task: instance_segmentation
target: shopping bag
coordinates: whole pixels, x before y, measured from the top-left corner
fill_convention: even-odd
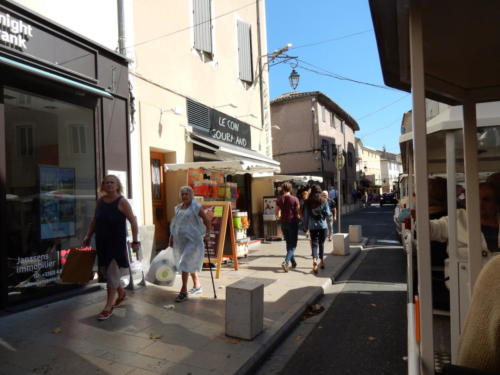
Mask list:
[[[63,282],[70,283],[87,283],[92,280],[94,275],[93,268],[96,255],[96,251],[86,249],[74,248],[69,252],[60,277]]]
[[[177,270],[178,258],[173,248],[169,247],[168,248],[160,251],[153,260],[145,277],[146,281],[159,285],[166,286],[172,286],[175,280]]]

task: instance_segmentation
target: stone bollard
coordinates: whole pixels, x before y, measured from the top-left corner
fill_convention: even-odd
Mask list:
[[[242,339],[251,340],[263,330],[264,310],[264,300],[263,296],[264,284],[254,280],[247,280],[243,279],[226,287],[225,329],[225,335]]]
[[[349,225],[349,234],[350,242],[353,243],[361,243],[362,239],[362,226],[360,225]]]
[[[349,255],[349,234],[347,233],[337,233],[333,235],[333,254],[336,255]]]

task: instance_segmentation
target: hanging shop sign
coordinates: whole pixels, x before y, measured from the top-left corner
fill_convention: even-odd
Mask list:
[[[248,149],[252,148],[251,147],[250,125],[216,110],[211,109],[211,114],[209,135],[214,139]]]
[[[12,16],[8,13],[0,12],[0,39],[2,43],[12,48],[23,50],[27,49],[27,43],[30,38],[33,37],[33,30],[32,26],[21,20],[17,18]]]

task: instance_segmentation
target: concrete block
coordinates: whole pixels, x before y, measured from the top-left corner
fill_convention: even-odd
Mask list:
[[[353,243],[360,243],[362,240],[362,226],[360,225],[349,225],[349,234],[350,242]]]
[[[349,255],[349,234],[347,233],[337,233],[333,235],[333,254],[336,255]]]
[[[248,340],[252,340],[256,336],[263,330],[264,314],[264,284],[255,280],[247,280],[243,279],[226,287],[225,329],[226,335],[229,336]]]

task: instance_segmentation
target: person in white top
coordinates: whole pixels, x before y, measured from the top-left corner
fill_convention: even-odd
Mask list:
[[[485,261],[491,257],[495,253],[500,251],[500,224],[499,207],[497,201],[495,192],[491,184],[487,183],[481,183],[479,187],[480,197],[481,235],[481,250]],[[467,259],[467,219],[465,209],[457,209],[457,256],[462,259]],[[430,239],[434,241],[443,242],[448,242],[448,216],[444,216],[440,218],[430,221]]]

